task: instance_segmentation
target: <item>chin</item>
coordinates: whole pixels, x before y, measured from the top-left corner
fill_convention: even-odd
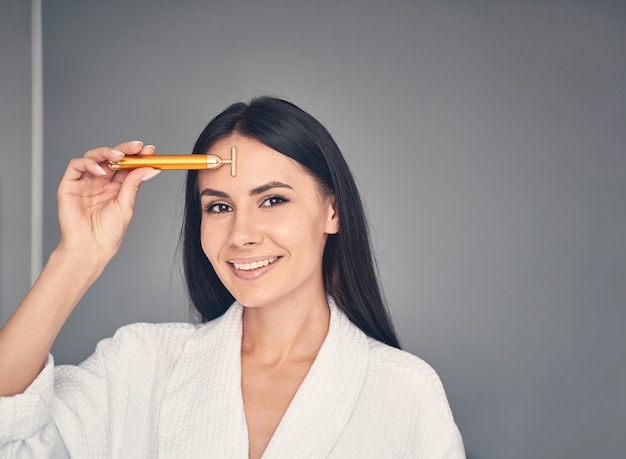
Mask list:
[[[256,294],[249,292],[242,293],[244,294],[238,293],[233,295],[237,302],[243,306],[247,308],[260,308],[266,306],[271,305],[276,303],[276,299],[272,298],[267,295],[260,294]]]

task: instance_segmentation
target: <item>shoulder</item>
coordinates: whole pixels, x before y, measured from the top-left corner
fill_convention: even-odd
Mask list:
[[[93,370],[104,367],[120,370],[124,368],[130,368],[153,364],[158,360],[163,363],[176,360],[183,350],[187,342],[197,331],[201,326],[183,322],[161,323],[151,323],[139,322],[120,327],[112,336],[99,341],[92,355],[79,365],[83,368]]]
[[[135,360],[152,356],[162,360],[177,359],[187,346],[191,343],[202,343],[214,336],[216,330],[230,327],[227,322],[238,322],[237,308],[232,308],[233,312],[228,311],[222,316],[209,322],[197,324],[181,322],[161,323],[155,323],[139,322],[123,326],[117,330],[113,336],[100,341],[96,348],[96,353],[105,358],[112,356],[118,359],[126,359]]]
[[[438,375],[431,365],[419,357],[406,351],[396,348],[380,342],[372,338],[368,338],[370,350],[370,365],[382,371],[394,374],[396,376],[403,376],[428,385],[442,385]]]
[[[388,390],[393,393],[406,394],[417,394],[414,396],[420,397],[424,395],[441,397],[446,400],[441,381],[434,369],[425,361],[410,353],[383,343],[367,335],[356,325],[338,307],[330,296],[328,300],[331,310],[331,330],[335,329],[340,331],[342,336],[346,336],[350,338],[341,342],[343,347],[341,352],[344,356],[357,354],[367,361],[366,381],[367,385],[380,386],[380,390]],[[348,349],[354,351],[349,353]]]
[[[153,323],[139,322],[123,326],[117,330],[111,338],[102,341],[99,345],[109,342],[116,346],[145,346],[174,347],[183,344],[192,336],[197,332],[198,328],[202,326],[189,323],[180,322],[164,323]]]
[[[447,398],[440,377],[428,363],[420,358],[410,353],[382,343],[372,338],[368,338],[370,350],[369,369],[369,376],[408,396],[431,401],[440,402],[447,407]]]
[[[376,406],[376,416],[385,418],[389,424],[397,426],[397,432],[404,433],[398,439],[399,444],[404,444],[407,451],[413,451],[416,457],[464,457],[462,440],[454,419],[441,379],[434,369],[425,361],[410,353],[368,338],[370,353],[368,373],[364,387],[364,393],[369,395],[368,400]]]
[[[148,380],[156,378],[167,378],[182,357],[193,349],[201,347],[216,334],[211,331],[219,326],[220,318],[207,323],[196,324],[183,322],[161,323],[140,322],[122,326],[113,335],[98,342],[94,351],[89,357],[78,365],[60,365],[55,367],[55,386],[66,385],[68,381],[96,378],[106,378],[112,385],[114,380],[120,379],[124,381],[132,380],[140,384],[148,384]]]

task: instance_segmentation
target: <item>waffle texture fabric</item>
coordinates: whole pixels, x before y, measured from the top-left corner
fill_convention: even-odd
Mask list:
[[[41,373],[25,392],[16,396],[0,398],[0,458],[36,458],[59,457],[86,458],[231,458],[244,459],[248,457],[248,435],[241,388],[241,368],[242,306],[235,302],[221,318],[200,325],[180,323],[158,324],[138,323],[120,328],[113,337],[100,342],[92,356],[78,366],[55,366],[51,355]],[[331,314],[329,332],[309,372],[294,397],[264,453],[263,459],[280,458],[465,458],[464,448],[439,377],[429,365],[417,357],[369,338],[348,319],[329,298]]]

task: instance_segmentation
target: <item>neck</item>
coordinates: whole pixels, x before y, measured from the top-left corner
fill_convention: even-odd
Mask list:
[[[276,365],[284,362],[315,358],[328,332],[330,316],[330,311],[325,297],[316,301],[307,300],[284,306],[249,308],[244,308],[243,323],[242,354],[253,359],[267,364]]]

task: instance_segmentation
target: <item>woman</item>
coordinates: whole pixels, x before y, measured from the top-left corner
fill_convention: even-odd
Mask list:
[[[0,456],[143,457],[295,458],[300,457],[464,457],[462,442],[438,376],[426,363],[400,349],[382,299],[373,263],[363,209],[351,174],[331,136],[319,122],[289,102],[270,97],[230,106],[207,125],[195,145],[194,153],[223,155],[236,146],[238,161],[236,178],[225,168],[188,173],[184,225],[182,234],[186,280],[192,302],[206,323],[200,324],[135,324],[121,328],[113,337],[99,343],[95,353],[82,365],[54,367],[49,348],[69,314],[121,245],[140,184],[158,173],[149,168],[114,173],[102,166],[125,155],[154,154],[154,148],[135,141],[89,151],[83,158],[71,160],[58,192],[61,239],[41,275],[0,335]]]

